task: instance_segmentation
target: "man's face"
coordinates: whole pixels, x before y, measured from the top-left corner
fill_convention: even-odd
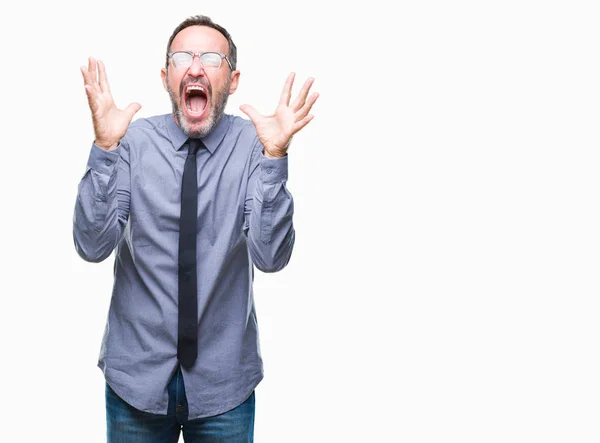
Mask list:
[[[231,72],[227,60],[223,60],[219,69],[203,67],[198,57],[194,57],[191,66],[175,68],[170,59],[168,68],[160,70],[163,84],[170,96],[176,121],[179,126],[188,137],[201,138],[207,135],[219,122],[223,114],[228,97],[237,89],[239,77],[239,71]],[[226,39],[218,30],[205,26],[194,25],[184,29],[177,34],[172,43],[170,51],[217,52],[228,55],[229,47]]]

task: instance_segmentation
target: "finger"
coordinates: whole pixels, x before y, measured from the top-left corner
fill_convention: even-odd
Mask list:
[[[93,57],[89,57],[88,70],[89,78],[91,82],[92,83],[97,84],[97,65],[96,61]]]
[[[92,100],[92,90],[91,86],[86,84],[87,85],[84,85],[85,90],[88,101],[90,104],[91,106]]]
[[[98,60],[99,80],[99,84],[102,91],[110,93],[110,89],[104,64],[102,61]]]
[[[92,86],[94,91],[100,93],[101,91],[96,78],[96,62],[93,57],[89,57],[88,62],[88,66],[86,72],[86,80],[87,84]]]
[[[294,101],[291,106],[294,111],[297,111],[303,107],[306,101],[306,98],[315,79],[311,77],[311,78],[307,79],[304,84],[298,96]]]
[[[136,113],[141,109],[141,105],[139,103],[135,102],[130,104],[129,104],[127,108],[124,110],[129,120],[131,120],[135,114]]]
[[[98,72],[99,68],[98,67],[98,62],[95,58],[91,57],[91,67],[90,71],[91,77],[92,82],[96,88],[98,92],[102,93],[102,88],[100,87]]]
[[[90,85],[85,85],[86,94],[89,106],[94,116],[95,113],[98,109],[98,104],[95,98],[95,93],[94,88]]]
[[[86,92],[93,93],[97,93],[99,92],[97,87],[95,86],[91,80],[91,76],[87,67],[81,65],[80,70],[81,70],[84,82],[84,86],[86,86]],[[89,92],[88,90],[89,87]]]
[[[87,75],[87,69],[84,65],[80,66],[80,71],[81,71],[84,82],[84,85],[86,85],[88,84]]]
[[[309,114],[293,126],[293,134],[294,134],[300,130],[308,124],[314,117],[312,114]]]
[[[288,75],[288,76],[284,85],[283,91],[282,91],[280,99],[280,104],[284,104],[285,106],[289,106],[289,102],[291,97],[291,92],[293,83],[294,81],[295,75],[294,71]]]
[[[309,98],[301,109],[295,114],[296,120],[297,122],[305,117],[306,117],[309,112],[319,96],[319,94],[317,93],[313,93]]]
[[[246,104],[239,106],[240,110],[246,114],[255,125],[255,126],[262,117],[262,115],[251,106]]]
[[[89,72],[89,68],[83,65],[79,67],[81,68],[80,69],[84,80],[84,84],[88,85],[91,84]]]

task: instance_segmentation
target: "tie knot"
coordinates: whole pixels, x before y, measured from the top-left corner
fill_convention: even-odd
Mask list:
[[[202,143],[200,139],[189,138],[189,142],[188,155],[196,155],[197,152],[202,145]]]

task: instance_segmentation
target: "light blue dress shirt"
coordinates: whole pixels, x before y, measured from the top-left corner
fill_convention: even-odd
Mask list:
[[[177,125],[172,114],[134,120],[116,150],[106,151],[93,144],[85,172],[79,184],[73,219],[74,244],[78,254],[87,261],[99,262],[109,257],[115,248],[114,285],[98,363],[108,383],[117,394],[138,410],[166,415],[168,403],[167,384],[177,367],[178,275],[178,239],[182,174],[187,152],[187,138]],[[264,377],[253,297],[254,266],[265,272],[276,272],[288,264],[294,244],[293,199],[286,187],[288,157],[273,159],[265,157],[254,126],[247,119],[225,114],[213,131],[203,139],[206,148],[197,152],[198,209],[197,262],[198,286],[198,359],[190,370],[182,368],[189,409],[189,420],[227,412],[243,402]]]

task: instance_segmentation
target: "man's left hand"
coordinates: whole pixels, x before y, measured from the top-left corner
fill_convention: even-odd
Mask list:
[[[290,73],[287,78],[277,107],[274,114],[269,116],[263,116],[251,106],[246,104],[240,106],[240,110],[246,114],[255,126],[259,139],[264,147],[264,155],[273,158],[279,158],[285,156],[293,135],[309,123],[313,117],[309,112],[320,94],[314,93],[307,99],[308,94],[315,78],[307,79],[296,99],[290,104],[292,86],[295,78],[295,73]]]

